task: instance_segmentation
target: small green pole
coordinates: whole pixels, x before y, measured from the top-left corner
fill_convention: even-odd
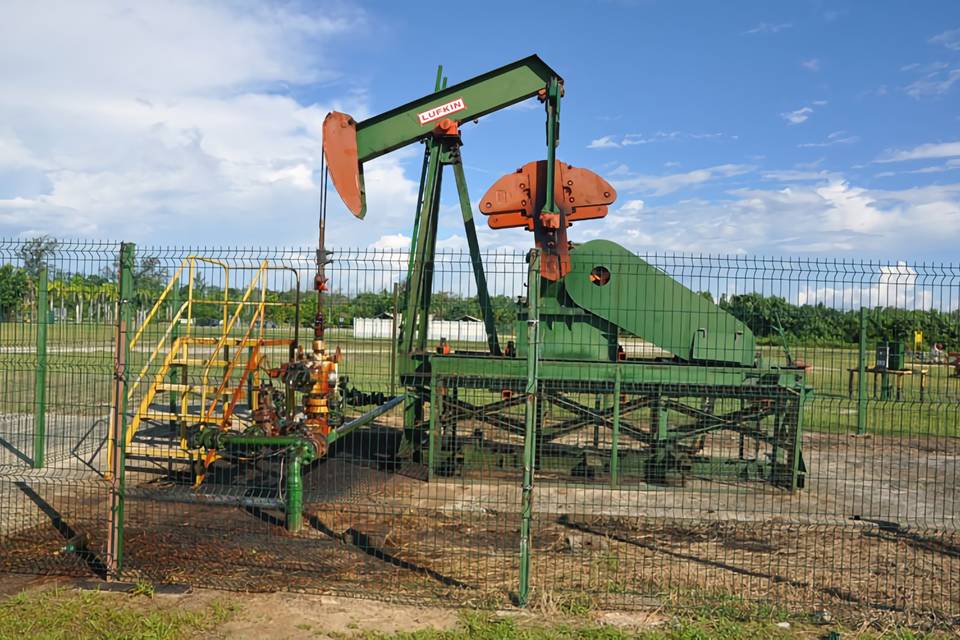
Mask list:
[[[430,412],[429,423],[428,446],[428,482],[434,479],[437,450],[438,432],[438,414],[436,386],[437,382],[435,375],[431,374],[430,395]]]
[[[800,391],[799,397],[797,401],[797,411],[796,434],[791,453],[791,490],[796,491],[799,487],[799,479],[802,450],[803,415],[810,392],[805,385]]]
[[[866,387],[867,383],[866,376],[866,363],[867,335],[866,337],[867,320],[866,309],[861,306],[859,318],[859,351],[858,374],[857,425],[857,434],[862,435],[866,433],[866,421],[867,399]]]
[[[618,362],[615,372],[614,393],[614,405],[611,442],[610,477],[611,487],[616,488],[619,483],[619,452],[618,447],[620,431],[621,407],[620,397],[621,391],[621,368]]]
[[[37,362],[35,373],[35,400],[34,415],[35,419],[33,455],[32,466],[36,468],[43,468],[45,460],[46,392],[47,354],[47,337],[49,317],[47,298],[48,288],[48,270],[44,264],[39,270],[37,286],[36,306],[37,338],[36,344]]]
[[[298,533],[302,530],[303,492],[303,486],[301,472],[301,449],[297,445],[288,449],[288,455],[289,463],[287,472],[286,485],[287,498],[285,508],[285,522],[287,531],[291,533]]]
[[[522,607],[527,604],[529,596],[529,584],[533,487],[537,428],[539,413],[538,391],[539,367],[539,306],[540,256],[538,250],[532,250],[530,256],[530,266],[528,278],[527,323],[527,372],[524,445],[523,452],[523,477],[521,511],[520,552],[520,566],[518,604]]]
[[[132,326],[132,311],[131,304],[135,255],[135,244],[123,243],[120,248],[118,294],[119,292],[115,359],[113,404],[111,422],[113,450],[112,460],[113,468],[109,469],[110,487],[109,539],[107,543],[108,579],[120,578],[122,573],[125,493],[125,463],[128,396],[127,364],[130,356],[129,343],[127,338]]]

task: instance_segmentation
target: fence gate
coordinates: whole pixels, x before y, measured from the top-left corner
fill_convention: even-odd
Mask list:
[[[114,381],[116,306],[115,286],[120,244],[93,243],[43,245],[44,240],[0,243],[0,269],[7,269],[6,292],[19,294],[0,302],[0,522],[0,569],[8,570],[105,577],[111,564],[108,553],[112,485],[107,482],[107,438]]]

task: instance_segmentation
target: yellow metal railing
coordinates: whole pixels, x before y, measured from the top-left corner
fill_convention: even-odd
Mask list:
[[[129,386],[128,398],[132,399],[146,378],[151,381],[143,394],[126,436],[126,445],[130,445],[142,421],[151,414],[151,408],[173,365],[189,366],[191,347],[203,349],[203,355],[197,359],[202,371],[198,384],[172,385],[183,392],[177,408],[169,417],[183,423],[186,418],[196,418],[197,423],[210,424],[219,419],[227,420],[242,393],[242,387],[251,376],[256,376],[248,361],[239,382],[232,386],[231,378],[246,350],[250,350],[249,358],[259,363],[262,356],[259,348],[267,342],[281,344],[289,341],[264,341],[265,307],[277,305],[266,301],[268,262],[262,261],[239,300],[230,300],[230,267],[222,261],[198,256],[188,256],[180,264],[138,328],[130,342],[131,351],[148,335],[148,328],[159,321],[160,311],[175,289],[179,292],[186,271],[187,298],[177,309]],[[198,262],[213,264],[223,268],[224,292],[222,300],[197,299],[195,283]],[[194,336],[194,304],[214,304],[223,307],[221,329],[216,336]],[[211,367],[219,361],[225,362],[223,372],[211,399]],[[254,309],[240,336],[231,337],[245,310],[252,305]],[[200,392],[199,414],[189,412],[189,394]],[[233,387],[230,402],[224,406],[223,416],[217,415],[217,410],[228,387]],[[187,326],[170,342],[176,328],[180,327],[185,316]],[[160,363],[157,358],[169,342],[170,346]],[[229,348],[236,348],[231,355]],[[212,345],[212,352],[206,351]]]
[[[135,333],[129,344],[132,352],[167,300],[175,286],[179,284],[184,268],[188,268],[188,288],[187,299],[176,313],[156,344],[147,360],[130,386],[128,392],[128,399],[132,397],[173,331],[180,323],[185,309],[187,315],[186,332],[185,337],[190,338],[192,330],[193,317],[195,266],[197,261],[212,264],[223,268],[224,278],[223,318],[225,326],[230,302],[229,298],[230,268],[224,261],[192,255],[183,259],[177,269]],[[185,359],[189,357],[189,346],[185,341],[182,345]],[[206,304],[220,302],[203,300]]]
[[[266,299],[267,269],[267,261],[262,261],[260,267],[251,281],[232,316],[224,328],[223,332],[205,366],[202,375],[202,394],[206,394],[210,367],[224,347],[231,331],[242,311],[258,284],[260,285],[260,300],[240,341],[240,345],[233,357],[228,360],[220,383],[210,403],[210,407],[203,413],[202,422],[209,423],[225,389],[229,382],[233,370],[240,357],[254,327],[259,325],[259,341],[263,340],[264,312]],[[202,395],[201,407],[206,404],[206,397]],[[245,375],[238,384],[242,385]]]

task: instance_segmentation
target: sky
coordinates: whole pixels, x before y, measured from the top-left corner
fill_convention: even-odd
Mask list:
[[[617,188],[618,198],[605,219],[574,224],[570,239],[609,238],[637,251],[953,261],[960,257],[960,1],[858,2],[807,0],[722,3],[655,0],[531,3],[498,2],[452,5],[391,2],[39,2],[0,5],[0,236],[115,239],[151,245],[308,246],[315,244],[321,176],[321,124],[333,108],[363,119],[431,92],[438,63],[452,84],[536,52],[564,78],[559,159],[597,171]],[[338,247],[408,247],[422,152],[414,145],[375,160],[365,168],[369,207],[366,220],[356,220],[331,196],[327,238]],[[462,127],[464,163],[473,203],[499,177],[545,155],[543,107],[531,100]],[[453,181],[446,181],[438,245],[465,247]],[[481,225],[480,242],[486,249],[532,246],[532,237],[523,230],[493,231]]]

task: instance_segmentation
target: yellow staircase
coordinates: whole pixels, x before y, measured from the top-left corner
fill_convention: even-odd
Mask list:
[[[230,300],[230,268],[221,261],[190,255],[180,265],[130,341],[131,363],[137,363],[145,349],[140,345],[152,326],[160,336],[128,386],[128,402],[137,404],[126,433],[125,451],[127,455],[157,459],[197,460],[202,453],[187,448],[187,427],[216,428],[244,427],[249,421],[234,414],[237,405],[249,395],[250,413],[256,408],[256,393],[247,393],[258,386],[261,366],[267,356],[265,347],[290,345],[292,340],[263,338],[263,329],[266,306],[267,262],[262,261],[239,299]],[[223,268],[224,294],[222,301],[195,297],[194,280],[199,262],[213,264]],[[194,307],[203,304],[222,306],[222,320],[215,335],[198,335],[194,325]],[[164,304],[171,304],[177,310],[163,329],[158,315]],[[176,299],[184,287],[180,280],[186,280],[187,299],[178,306]],[[168,430],[146,429],[165,424],[176,428],[176,437]],[[245,309],[253,311],[241,322]],[[112,458],[113,446],[108,449]]]

